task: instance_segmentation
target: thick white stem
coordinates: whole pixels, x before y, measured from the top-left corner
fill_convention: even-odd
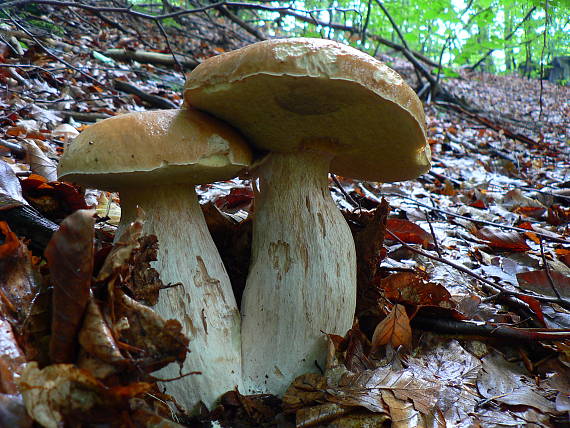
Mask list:
[[[244,384],[249,391],[265,391],[281,395],[296,376],[318,370],[315,361],[324,368],[327,342],[323,332],[344,335],[352,325],[356,298],[356,259],[353,239],[347,224],[330,196],[327,177],[330,157],[322,153],[299,152],[292,154],[270,154],[258,170],[260,188],[255,198],[255,213],[251,263],[242,305],[242,345]]]
[[[168,185],[139,188],[121,192],[122,226],[135,219],[137,205],[143,209],[145,214],[144,233],[157,235],[159,248],[155,266],[164,284],[181,282],[182,285],[160,291],[159,302],[152,308],[165,319],[173,318],[181,322],[185,334],[190,338],[189,349],[182,372],[201,371],[202,375],[191,375],[172,382],[165,382],[166,392],[174,396],[179,403],[190,409],[201,399],[209,408],[221,394],[241,384],[241,357],[240,316],[227,273],[208,230],[193,185]],[[179,367],[174,363],[156,373],[160,378],[172,378],[179,376]]]

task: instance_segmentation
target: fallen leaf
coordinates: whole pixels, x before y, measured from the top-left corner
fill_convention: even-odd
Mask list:
[[[32,172],[43,177],[48,181],[57,181],[57,167],[54,161],[48,158],[46,154],[30,139],[24,140],[26,147],[26,160],[29,165]]]
[[[403,345],[408,351],[411,349],[412,333],[408,316],[405,308],[403,305],[395,304],[391,311],[377,326],[374,332],[371,343],[372,347],[371,353],[375,353],[380,347],[389,344],[395,349],[396,349]]]
[[[15,394],[18,392],[16,383],[26,361],[24,356],[20,348],[12,331],[12,327],[7,321],[0,318],[0,393],[5,394]]]
[[[479,238],[487,242],[488,245],[494,249],[521,252],[530,250],[530,248],[526,242],[523,235],[517,232],[504,232],[491,227],[482,227],[475,232],[475,235]]]
[[[511,406],[531,406],[543,412],[555,412],[555,403],[544,397],[547,391],[542,391],[542,395],[538,393],[539,389],[536,386],[532,378],[524,374],[519,365],[505,361],[503,357],[495,353],[489,355],[483,359],[482,369],[478,377],[477,382],[478,389],[482,396]]]
[[[551,283],[547,273],[545,270],[516,273],[518,283],[521,288],[535,292],[540,295],[556,297],[556,294],[552,287],[554,286],[561,296],[570,298],[570,277],[564,275],[556,271],[550,270],[549,273],[553,283]]]
[[[28,204],[23,197],[20,183],[15,173],[9,165],[5,162],[0,160],[0,210],[12,208]]]
[[[387,219],[386,228],[404,242],[410,244],[421,244],[423,248],[430,248],[433,244],[433,239],[431,235],[419,226],[407,220],[391,218]],[[385,239],[393,240],[389,234],[388,234]]]
[[[21,395],[0,394],[0,427],[21,428],[31,428],[33,424],[33,420],[27,415],[23,399]]]
[[[120,420],[120,413],[128,408],[128,398],[144,393],[150,389],[150,384],[139,383],[124,387],[119,386],[111,388],[105,386],[88,372],[70,364],[56,364],[48,366],[40,370],[36,362],[31,362],[26,365],[20,381],[20,388],[28,414],[37,422],[47,428],[57,428],[73,423],[83,422],[92,424],[115,422]]]
[[[89,298],[93,269],[94,210],[78,210],[63,221],[58,231],[54,233],[45,251],[45,255],[48,262],[51,281],[54,287],[53,295],[52,336],[50,346],[50,354],[52,361],[57,363],[74,361],[76,351],[77,337]]]
[[[425,306],[429,305],[450,308],[454,306],[451,300],[451,294],[440,284],[427,281],[422,275],[412,272],[398,272],[381,279],[378,286],[383,292],[385,297],[389,300],[418,306]]]

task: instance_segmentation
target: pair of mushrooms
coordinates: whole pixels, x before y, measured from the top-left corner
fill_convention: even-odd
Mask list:
[[[61,179],[120,192],[122,213],[120,229],[134,219],[136,205],[146,212],[145,231],[157,235],[159,246],[157,268],[164,283],[182,282],[182,286],[162,290],[155,309],[162,317],[179,319],[192,342],[183,372],[202,371],[201,375],[189,376],[165,385],[181,404],[191,408],[199,399],[210,407],[220,394],[237,386],[243,391],[281,394],[296,376],[316,369],[316,361],[322,366],[327,342],[323,332],[343,335],[352,325],[356,298],[356,260],[352,234],[328,191],[328,171],[364,180],[397,181],[414,178],[430,168],[430,152],[425,137],[425,120],[422,105],[413,90],[394,71],[365,53],[332,41],[317,39],[284,39],[262,42],[208,59],[187,76],[183,110],[133,113],[108,119],[86,129],[63,154],[59,171]],[[248,144],[266,155],[250,170],[255,177],[255,208],[251,262],[240,316],[226,271],[209,234],[192,185],[230,178],[251,164],[252,156]],[[179,373],[176,367],[167,367],[159,374],[173,378]]]

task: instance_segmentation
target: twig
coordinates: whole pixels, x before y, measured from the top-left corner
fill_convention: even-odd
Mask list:
[[[121,80],[115,80],[114,85],[115,89],[135,95],[154,106],[159,108],[170,109],[175,109],[180,107],[173,102],[163,97],[158,96],[149,94],[145,92],[136,86]]]
[[[108,86],[100,82],[95,78],[72,65],[63,59],[59,57],[53,53],[41,42],[30,32],[23,26],[16,21],[5,9],[3,14],[6,14],[12,23],[17,26],[20,30],[24,31],[35,43],[51,57],[55,60],[62,63],[67,67],[79,73],[85,77],[103,87],[107,87]]]
[[[170,42],[168,35],[165,30],[160,20],[155,20],[155,22],[161,33],[165,39],[167,47],[172,57],[175,64],[175,69],[181,73],[183,73],[184,69],[179,61],[172,48]]]
[[[354,207],[359,207],[357,208],[361,209],[361,205],[350,196],[339,181],[335,174],[331,173],[330,174],[333,180],[341,192],[345,197]]]
[[[548,263],[546,257],[544,250],[544,246],[542,241],[543,240],[539,238],[539,243],[545,272],[550,285],[554,293],[560,301],[564,300],[562,296],[560,294],[552,277]]]

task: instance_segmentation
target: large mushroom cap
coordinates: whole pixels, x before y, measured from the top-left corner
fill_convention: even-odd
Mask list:
[[[267,41],[207,59],[188,75],[184,95],[186,105],[207,112],[224,120],[238,128],[258,149],[283,152],[307,149],[319,150],[334,153],[330,170],[344,176],[377,181],[398,181],[414,178],[430,168],[430,153],[425,136],[425,118],[421,102],[413,91],[396,72],[370,56],[355,49],[330,40],[294,38]]]
[[[61,159],[58,169],[60,179],[93,186],[108,190],[118,190],[126,186],[140,185],[144,182],[158,185],[166,182],[194,184],[207,183],[232,177],[251,162],[251,151],[241,136],[227,125],[204,113],[193,110],[160,110],[156,111],[129,113],[104,120],[87,128],[69,145]]]

